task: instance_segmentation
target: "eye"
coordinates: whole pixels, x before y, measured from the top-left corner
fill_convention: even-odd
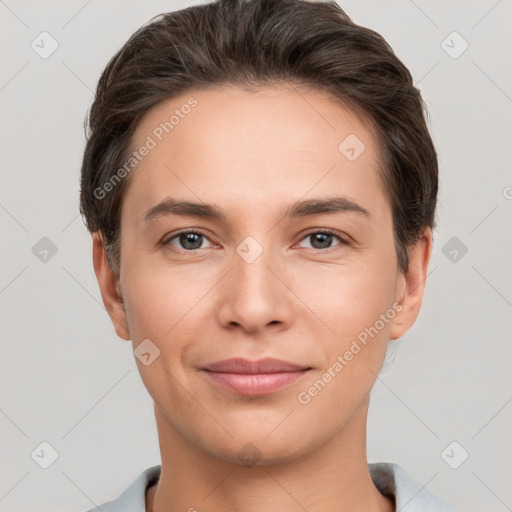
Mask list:
[[[176,234],[161,243],[165,246],[171,246],[176,248],[180,250],[189,251],[193,251],[199,249],[207,248],[209,246],[203,247],[203,243],[209,240],[205,235],[199,232],[195,231],[183,231]]]
[[[332,247],[333,239],[337,239],[341,242],[336,245],[347,245],[348,243],[343,239],[330,230],[316,230],[318,231],[313,231],[306,235],[302,240],[310,240],[312,246],[311,248],[317,250],[328,249]]]
[[[209,247],[207,242],[211,243],[207,237],[201,232],[188,230],[177,233],[161,243],[165,246],[171,246],[181,251],[190,252],[200,249],[204,249]],[[301,242],[309,240],[311,244],[309,248],[316,250],[331,249],[333,245],[333,240],[336,239],[340,242],[333,247],[348,244],[348,242],[330,230],[325,229],[311,232],[304,237]]]

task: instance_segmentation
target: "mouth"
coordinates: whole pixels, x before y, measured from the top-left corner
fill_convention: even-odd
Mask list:
[[[238,394],[256,396],[274,393],[294,383],[306,375],[312,368],[308,366],[301,366],[290,362],[272,358],[267,358],[256,361],[252,361],[241,358],[234,358],[207,365],[201,369],[211,382],[227,390]]]

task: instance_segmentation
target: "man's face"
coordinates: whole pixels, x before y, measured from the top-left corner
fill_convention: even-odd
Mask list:
[[[375,136],[354,112],[333,103],[319,92],[272,87],[251,94],[235,88],[196,91],[160,104],[146,114],[138,126],[133,140],[136,148],[148,143],[148,135],[156,144],[136,167],[122,206],[120,291],[126,311],[126,324],[135,349],[144,339],[159,348],[160,354],[149,366],[136,359],[144,383],[154,401],[161,429],[179,434],[200,448],[225,459],[235,461],[251,442],[257,449],[261,464],[287,460],[311,451],[343,431],[355,416],[365,418],[368,396],[383,361],[388,340],[402,334],[397,320],[405,283],[397,268],[391,209],[378,173],[380,159]],[[234,377],[204,370],[209,364],[235,357],[255,361],[268,357],[281,359],[305,368],[276,388],[276,375],[267,379],[271,387],[258,386],[263,377]],[[168,199],[214,206],[225,218],[170,213],[170,208],[151,209]],[[322,201],[340,197],[342,207],[328,213],[321,208],[298,215],[284,215],[290,206],[309,201]],[[160,126],[179,108],[179,120],[167,135]],[[191,96],[198,102],[193,108],[180,110]]]

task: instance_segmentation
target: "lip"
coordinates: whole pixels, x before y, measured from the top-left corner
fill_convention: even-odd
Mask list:
[[[228,373],[245,374],[266,374],[273,373],[294,372],[309,369],[310,367],[298,365],[287,361],[269,357],[254,361],[243,358],[232,358],[216,362],[209,364],[202,368],[207,371]]]
[[[273,393],[295,382],[306,374],[312,368],[302,366],[283,360],[272,358],[266,358],[255,361],[242,358],[232,358],[207,365],[201,369],[214,383],[228,390],[239,394],[255,396]]]

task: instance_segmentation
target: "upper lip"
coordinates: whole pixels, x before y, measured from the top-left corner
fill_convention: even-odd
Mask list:
[[[286,361],[274,358],[265,358],[254,361],[242,358],[231,358],[209,364],[201,369],[208,371],[227,373],[250,374],[278,373],[300,371],[310,369],[308,366],[302,366]]]

